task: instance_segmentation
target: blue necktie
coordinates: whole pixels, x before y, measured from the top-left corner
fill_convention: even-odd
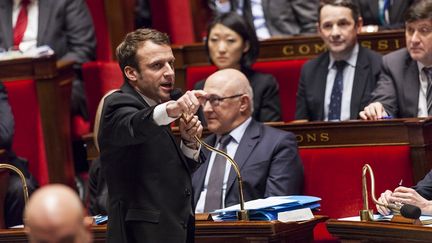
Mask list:
[[[337,70],[336,76],[334,82],[330,99],[328,118],[329,121],[336,120],[340,120],[341,110],[341,106],[343,87],[343,72],[346,65],[346,62],[342,60],[343,61],[336,61],[334,64]]]
[[[385,16],[387,11],[388,11],[390,4],[390,0],[384,0],[384,2],[382,8],[380,10],[379,14],[379,18],[381,25],[384,25],[389,24],[387,21]]]

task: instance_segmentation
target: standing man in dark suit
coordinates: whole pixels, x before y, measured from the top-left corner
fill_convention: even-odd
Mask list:
[[[302,68],[296,100],[296,119],[303,119],[311,121],[346,120],[358,118],[358,114],[370,101],[371,93],[374,89],[380,73],[381,55],[362,47],[357,43],[357,36],[362,26],[362,19],[359,15],[358,7],[350,0],[325,0],[320,2],[318,30],[320,35],[329,50],[315,59],[308,61]]]
[[[234,11],[244,16],[249,21],[251,25],[255,27],[256,32],[259,39],[266,39],[274,36],[295,35],[309,33],[316,33],[316,29],[318,0],[310,0],[306,1],[302,0],[263,0],[259,1],[247,0],[209,0],[209,5],[216,15],[230,11]]]
[[[246,76],[236,69],[223,69],[211,75],[205,82],[204,90],[207,94],[207,100],[204,105],[204,113],[207,120],[208,128],[213,134],[206,138],[206,142],[212,146],[225,144],[227,153],[237,162],[243,179],[244,191],[244,197],[246,201],[270,196],[300,194],[302,190],[303,180],[303,167],[298,154],[295,136],[291,133],[269,127],[254,120],[251,116],[253,109],[253,93]],[[193,174],[194,200],[196,207],[196,212],[208,212],[224,207],[239,203],[239,195],[238,188],[235,183],[237,177],[230,164],[223,160],[219,161],[218,156],[205,150],[206,163]]]
[[[421,117],[432,116],[432,94],[431,90],[432,74],[431,70],[432,64],[432,0],[421,0],[415,2],[408,10],[405,16],[405,26],[406,47],[388,54],[383,58],[382,73],[376,88],[372,94],[372,102],[360,113],[361,119],[376,120],[389,115],[394,118]]]
[[[194,215],[192,203],[193,197],[192,193],[191,174],[201,163],[198,163],[199,147],[193,136],[201,137],[202,127],[196,116],[190,115],[195,113],[200,105],[199,98],[204,96],[205,91],[188,91],[176,101],[170,100],[170,94],[174,87],[174,58],[168,35],[151,29],[139,29],[128,34],[118,47],[116,53],[125,81],[121,89],[107,96],[103,106],[98,137],[102,170],[105,174],[109,194],[108,217],[109,215],[107,242],[194,242]],[[170,123],[181,117],[185,118],[180,119],[181,145],[178,144],[170,130]]]
[[[8,163],[18,168],[22,172],[26,179],[27,185],[30,193],[32,193],[38,186],[36,181],[29,171],[25,160],[16,156],[16,154],[12,151],[12,147],[14,131],[14,117],[9,103],[6,89],[0,80],[0,150],[5,151],[0,154],[0,163]],[[21,179],[15,172],[11,172],[9,176],[7,191],[5,201],[5,208],[0,210],[4,210],[5,222],[6,227],[10,227],[23,224],[23,215],[25,204]]]
[[[365,27],[370,26],[376,26],[380,29],[402,29],[404,26],[404,22],[405,22],[403,17],[405,12],[413,2],[412,0],[356,0],[360,10],[360,13],[363,19],[363,23]]]

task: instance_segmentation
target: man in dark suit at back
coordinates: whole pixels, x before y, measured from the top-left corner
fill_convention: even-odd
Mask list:
[[[315,59],[308,61],[302,68],[296,100],[296,119],[302,119],[312,121],[348,120],[358,118],[358,113],[368,104],[380,73],[381,55],[362,47],[357,43],[357,36],[362,26],[362,19],[359,14],[358,7],[350,0],[324,0],[320,2],[318,29],[320,35],[329,50]]]
[[[233,69],[223,69],[213,74],[206,80],[204,88],[207,99],[203,109],[207,122],[209,131],[214,133],[205,139],[207,143],[220,149],[226,149],[227,153],[236,161],[240,169],[244,185],[244,197],[245,201],[272,196],[298,194],[302,193],[303,177],[303,167],[298,154],[296,140],[292,133],[272,128],[256,121],[250,117],[253,111],[253,93],[248,80],[240,71]],[[224,207],[239,203],[239,195],[235,171],[227,161],[214,153],[204,150],[206,161],[193,175],[192,182],[195,193],[194,200],[196,207],[196,212],[209,212]]]
[[[388,116],[395,118],[422,117],[432,116],[432,94],[431,90],[432,74],[432,0],[421,0],[415,2],[408,10],[405,16],[405,29],[406,47],[387,54],[383,58],[382,72],[376,88],[372,94],[372,103],[367,106],[360,114],[362,119],[375,120]]]

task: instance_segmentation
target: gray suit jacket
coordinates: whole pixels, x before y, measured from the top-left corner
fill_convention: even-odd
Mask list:
[[[327,78],[329,61],[330,61],[329,52],[325,52],[315,59],[308,61],[302,68],[296,100],[296,119],[306,119],[310,121],[320,121],[324,120],[324,111],[326,82]],[[357,119],[359,113],[365,106],[369,104],[371,94],[375,87],[380,74],[380,67],[382,58],[379,54],[360,46],[357,61],[351,98],[350,113],[350,119]]]
[[[411,0],[393,0],[391,6],[389,10],[389,17],[390,23],[385,25],[380,26],[381,29],[389,29],[404,28],[404,13],[409,7],[413,1]],[[356,0],[360,10],[364,25],[381,25],[379,18],[379,0]]]
[[[267,26],[272,36],[287,35],[293,35],[305,33],[316,33],[317,12],[319,3],[319,0],[262,0],[263,11]],[[238,0],[230,0],[232,10],[238,9]],[[209,4],[211,9],[215,10],[215,0],[209,0]],[[247,2],[251,0],[243,0]]]
[[[244,184],[244,197],[245,201],[271,196],[284,195],[297,195],[302,192],[303,180],[303,166],[298,154],[295,136],[291,133],[273,128],[252,120],[245,132],[240,142],[235,155],[234,160],[238,163]],[[209,160],[211,153],[207,150],[202,151],[208,160],[193,174],[192,183],[194,190],[194,200],[195,206],[198,201],[201,192],[203,188]],[[233,169],[231,169],[228,180],[225,201],[226,206],[234,205],[239,203],[239,199],[238,186],[235,173]],[[210,135],[205,141],[213,146],[216,141],[216,135]]]
[[[94,58],[96,43],[94,32],[93,23],[86,4],[84,0],[39,0],[39,13],[37,43],[38,46],[47,45],[51,47],[55,52],[58,58],[74,61],[78,63],[83,63]],[[9,49],[13,44],[12,13],[13,0],[0,0],[0,48]]]
[[[388,54],[383,57],[382,72],[376,88],[372,94],[372,102],[381,102],[383,105],[387,113],[395,118],[417,117],[418,113],[419,92],[420,88],[419,73],[417,63],[410,56],[406,48],[403,48]]]

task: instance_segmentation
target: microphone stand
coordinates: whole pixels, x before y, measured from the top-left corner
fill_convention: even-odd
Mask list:
[[[227,154],[226,153],[211,146],[206,143],[197,136],[195,134],[194,138],[197,142],[209,150],[217,153],[221,155],[227,159],[233,167],[236,173],[238,181],[239,191],[240,211],[237,212],[237,219],[241,221],[245,221],[249,220],[249,216],[248,211],[244,209],[244,203],[243,186],[243,182],[238,164]],[[181,114],[181,118],[186,121],[187,121],[185,114]]]
[[[21,171],[16,167],[12,165],[4,163],[0,163],[0,169],[8,169],[13,171],[18,174],[21,180],[22,184],[23,193],[25,205],[27,202],[29,197],[28,188],[25,177]]]

